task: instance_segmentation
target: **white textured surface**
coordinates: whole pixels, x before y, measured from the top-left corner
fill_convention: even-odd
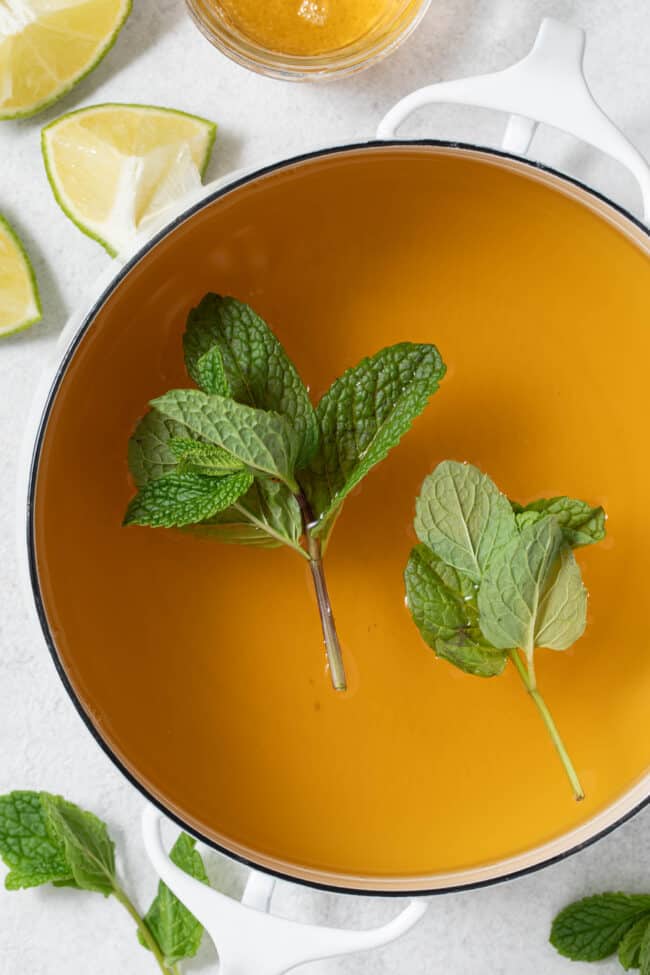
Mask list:
[[[65,110],[102,101],[137,101],[174,106],[216,119],[221,127],[209,179],[237,167],[263,163],[319,145],[371,136],[382,113],[403,94],[433,80],[498,69],[526,53],[542,16],[552,15],[589,29],[587,67],[593,89],[603,106],[650,157],[650,8],[645,0],[518,0],[437,0],[417,34],[391,59],[359,77],[323,87],[301,87],[255,77],[218,55],[189,23],[180,0],[135,0],[132,16],[116,46],[96,72],[61,103],[35,120],[0,124],[0,209],[17,225],[33,257],[45,308],[44,322],[30,333],[3,342],[0,351],[0,481],[3,499],[0,512],[0,793],[15,788],[42,788],[63,793],[106,818],[118,842],[125,881],[143,906],[155,886],[138,838],[141,799],[112,766],[87,733],[59,683],[40,636],[27,619],[16,580],[12,499],[18,449],[27,407],[43,361],[83,289],[108,263],[105,253],[64,218],[49,193],[39,154],[40,126]],[[608,838],[566,862],[510,884],[474,892],[433,898],[426,920],[400,944],[371,955],[311,966],[313,973],[398,972],[408,975],[529,975],[590,971],[561,959],[545,944],[552,914],[574,897],[603,889],[650,890],[650,811],[645,811]],[[144,975],[157,969],[135,941],[132,925],[119,906],[96,895],[49,889],[17,894],[0,893],[0,972],[24,975]],[[397,910],[390,901],[328,895],[280,883],[274,909],[310,920],[357,926],[379,923]],[[614,166],[563,136],[544,133],[536,144],[536,154],[604,189],[629,206],[637,201],[630,181]],[[469,111],[437,109],[424,113],[407,126],[408,133],[495,142],[501,123]],[[212,874],[233,889],[241,882],[241,869],[208,852]],[[215,954],[209,946],[186,972],[214,971]],[[612,961],[596,969],[605,975],[621,970]]]

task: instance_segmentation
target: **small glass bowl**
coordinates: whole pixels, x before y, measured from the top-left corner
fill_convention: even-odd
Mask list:
[[[209,41],[235,62],[258,73],[284,80],[304,81],[346,77],[368,67],[390,54],[413,32],[429,8],[431,0],[403,0],[395,11],[382,20],[356,41],[340,48],[313,55],[288,54],[264,47],[242,33],[225,14],[218,0],[185,0],[190,14],[200,30]]]

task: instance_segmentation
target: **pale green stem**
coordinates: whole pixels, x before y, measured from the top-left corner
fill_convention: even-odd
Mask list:
[[[303,493],[299,492],[295,496],[301,508],[304,531],[308,549],[311,570],[317,601],[332,684],[335,690],[344,692],[347,688],[347,684],[341,649],[324,571],[322,557],[321,540],[312,534],[314,519],[309,503]]]
[[[543,698],[537,689],[534,670],[532,663],[532,654],[528,657],[529,663],[529,669],[527,670],[517,650],[513,649],[510,653],[511,658],[527,690],[534,702],[546,726],[552,741],[558,753],[570,782],[577,801],[584,799],[584,792],[570,758],[549,710]]]
[[[167,966],[163,955],[156,941],[131,901],[124,891],[120,887],[114,886],[113,893],[116,898],[129,914],[135,923],[138,930],[147,946],[151,951],[157,963],[162,975],[174,975],[174,969]]]

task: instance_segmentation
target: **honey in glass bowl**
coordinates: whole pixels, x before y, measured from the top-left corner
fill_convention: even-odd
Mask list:
[[[235,61],[258,72],[290,80],[306,80],[351,74],[386,56],[411,33],[428,8],[430,0],[272,0],[262,3],[257,0],[187,0],[188,8],[196,23],[209,40]]]

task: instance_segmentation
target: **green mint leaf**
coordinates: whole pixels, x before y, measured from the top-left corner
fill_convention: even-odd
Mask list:
[[[209,394],[213,394],[231,397],[231,390],[226,373],[222,355],[219,347],[215,345],[197,360],[194,369],[196,382],[200,389]]]
[[[142,487],[151,481],[176,471],[178,459],[169,446],[172,439],[191,438],[191,434],[185,426],[177,421],[163,415],[155,410],[151,410],[139,422],[129,442],[128,449],[128,461],[131,474],[137,487]]]
[[[643,917],[650,917],[650,895],[628,895],[620,893],[606,893],[585,898],[568,906],[554,920],[549,941],[561,954],[573,960],[596,961],[604,959],[615,953],[620,942],[630,929]]]
[[[162,414],[184,425],[196,435],[222,448],[242,462],[247,467],[282,480],[293,490],[297,490],[294,472],[300,445],[296,432],[282,415],[253,408],[223,397],[188,389],[172,391],[153,401],[152,406]]]
[[[567,649],[581,636],[586,625],[586,594],[575,558],[565,542],[562,530],[553,517],[547,517],[527,527],[506,547],[497,551],[488,564],[479,589],[478,602],[481,629],[488,642],[501,649],[520,647],[530,656],[536,646],[560,650]]]
[[[473,465],[445,460],[425,479],[416,503],[415,529],[419,539],[446,563],[467,574],[475,583],[479,583],[490,559],[505,548],[517,535],[515,516],[507,499],[490,479]]]
[[[307,465],[318,445],[318,426],[308,392],[281,344],[266,324],[249,306],[232,298],[209,293],[189,315],[184,340],[186,366],[190,375],[197,383],[201,384],[201,372],[198,362],[216,345],[221,355],[226,379],[233,399],[240,403],[263,410],[274,412],[285,417],[297,433],[299,443],[297,461],[299,467]]]
[[[158,885],[157,895],[144,918],[144,922],[155,939],[165,958],[167,965],[172,966],[184,959],[194,957],[200,946],[203,933],[203,926],[162,881]],[[181,833],[170,853],[171,860],[188,874],[205,884],[209,883],[206,871],[200,855],[195,849],[195,840],[186,834]],[[148,947],[138,931],[138,937],[144,948]]]
[[[434,345],[402,343],[384,349],[350,369],[337,379],[318,404],[316,413],[320,429],[320,447],[308,468],[300,473],[300,480],[315,514],[321,521],[314,534],[326,534],[341,504],[349,493],[399,442],[436,391],[445,373],[445,367]]]
[[[540,499],[524,506],[513,503],[513,508],[516,512],[516,519],[520,530],[547,515],[553,515],[563,529],[566,541],[572,548],[588,545],[603,540],[606,533],[606,517],[603,507],[592,507],[585,502],[562,496],[549,499]]]
[[[469,578],[452,567],[447,565],[424,545],[419,545],[412,550],[405,572],[405,578],[408,607],[426,642],[434,648],[436,639],[450,640],[459,630],[478,629],[478,616],[475,587]]]
[[[437,639],[435,645],[436,654],[466,673],[477,677],[489,678],[501,675],[507,664],[508,657],[505,652],[486,645],[480,634],[476,637],[470,632],[460,631],[448,640]]]
[[[231,506],[238,498],[248,490],[253,480],[252,475],[244,471],[221,477],[208,476],[194,473],[173,473],[146,484],[130,502],[124,520],[124,525],[134,525],[158,527],[179,527],[200,522]]]
[[[172,438],[169,442],[169,448],[178,461],[178,472],[183,473],[200,473],[208,475],[221,475],[244,469],[242,463],[222,448],[215,445],[190,439],[180,438]]]
[[[488,646],[478,627],[478,611],[476,601],[476,587],[466,575],[447,565],[422,544],[412,550],[405,573],[408,608],[425,641],[439,656],[465,672],[476,676],[487,677],[498,676],[506,666],[507,656],[503,651]]]
[[[48,826],[48,822],[39,793],[28,791],[15,791],[9,794],[0,796],[0,856],[10,870],[5,879],[5,886],[9,890],[33,887],[49,883],[61,884],[73,882],[71,867],[66,858],[64,845]]]
[[[114,891],[116,883],[115,872],[114,845],[109,836],[106,825],[91,813],[84,810],[58,796],[41,793],[41,800],[50,831],[63,846],[73,879],[80,888],[101,893],[107,896]]]
[[[302,535],[302,519],[299,505],[294,496],[283,483],[267,479],[263,480],[256,479],[246,494],[238,501],[236,506],[196,526],[194,532],[221,541],[270,548],[283,544],[297,545]]]
[[[650,926],[650,916],[646,916],[635,923],[627,932],[622,939],[618,947],[618,958],[620,963],[625,970],[640,968],[640,957],[642,944]]]
[[[650,975],[650,926],[648,926],[642,939],[639,954],[639,963],[640,975]]]

